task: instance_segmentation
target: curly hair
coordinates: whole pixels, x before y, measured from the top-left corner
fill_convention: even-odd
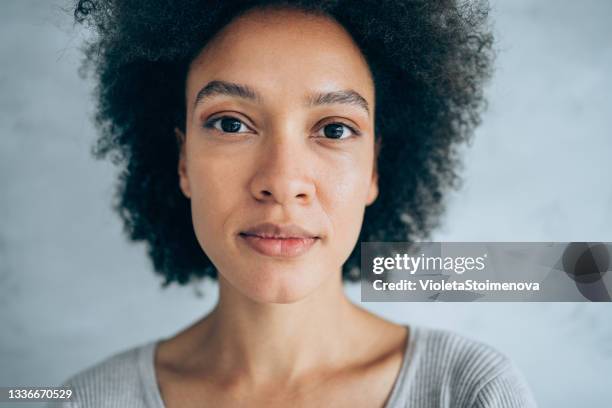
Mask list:
[[[453,0],[323,0],[316,1],[162,0],[153,1],[79,0],[74,11],[75,20],[91,29],[93,36],[85,43],[83,69],[95,75],[97,106],[95,120],[102,133],[92,151],[97,158],[109,157],[121,170],[114,206],[120,215],[129,238],[134,241],[145,241],[155,271],[165,277],[163,287],[175,282],[181,285],[206,276],[217,279],[217,271],[198,243],[193,229],[189,202],[180,191],[177,170],[179,147],[174,136],[174,128],[185,129],[185,82],[189,64],[214,35],[237,16],[255,7],[291,7],[332,17],[348,31],[364,55],[374,78],[377,107],[374,118],[376,134],[382,136],[382,145],[378,154],[379,196],[365,211],[359,242],[378,241],[414,242],[427,239],[438,224],[444,208],[445,192],[460,185],[457,169],[460,164],[459,146],[470,139],[486,106],[482,85],[492,76],[493,38],[488,21],[489,8],[487,2],[460,2]],[[343,266],[343,280],[354,281],[359,278],[360,247],[358,243]]]

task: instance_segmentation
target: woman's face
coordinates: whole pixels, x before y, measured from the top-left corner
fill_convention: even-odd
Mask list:
[[[374,201],[378,193],[374,162],[374,87],[366,61],[348,33],[337,23],[324,17],[310,15],[294,10],[254,10],[233,21],[211,40],[189,67],[186,87],[187,107],[186,132],[179,165],[181,190],[191,201],[193,224],[198,241],[219,272],[222,285],[228,283],[243,294],[258,302],[289,303],[304,298],[330,279],[339,279],[341,268],[355,246],[362,224],[365,207]]]

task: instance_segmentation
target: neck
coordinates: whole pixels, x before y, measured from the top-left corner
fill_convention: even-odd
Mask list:
[[[345,366],[355,354],[360,332],[362,336],[368,313],[354,305],[348,300],[343,290],[341,274],[335,275],[309,296],[294,303],[286,304],[258,303],[240,293],[220,277],[219,284],[219,301],[211,313],[202,321],[197,324],[199,328],[197,336],[203,364],[208,372],[212,370],[221,377],[229,378],[255,386],[263,384],[290,384],[318,370]]]

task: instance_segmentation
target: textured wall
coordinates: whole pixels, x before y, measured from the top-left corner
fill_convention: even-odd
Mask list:
[[[159,280],[152,274],[142,246],[127,244],[118,219],[110,209],[115,171],[110,163],[94,161],[89,152],[96,134],[91,123],[91,85],[77,77],[81,34],[72,30],[70,18],[62,9],[66,2],[3,0],[0,6],[0,323],[0,385],[56,384],[78,370],[115,352],[159,336],[169,336],[209,310],[216,298],[214,285],[203,285],[204,299],[195,297],[193,288],[159,289]],[[490,107],[472,145],[465,153],[464,188],[452,196],[445,222],[434,238],[438,240],[555,241],[612,241],[611,124],[612,91],[611,1],[503,1],[493,2],[493,18],[498,40],[497,74],[489,89]],[[612,304],[451,304],[369,303],[364,306],[395,320],[449,328],[486,341],[511,356],[524,371],[542,407],[612,406]],[[351,286],[348,293],[358,302],[359,289]]]

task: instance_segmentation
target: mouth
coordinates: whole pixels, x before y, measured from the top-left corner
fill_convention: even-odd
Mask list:
[[[310,232],[294,224],[283,226],[271,223],[263,223],[238,234],[240,240],[246,243],[250,248],[263,255],[275,257],[296,257],[304,254],[309,251],[316,242],[320,240],[320,236]]]

